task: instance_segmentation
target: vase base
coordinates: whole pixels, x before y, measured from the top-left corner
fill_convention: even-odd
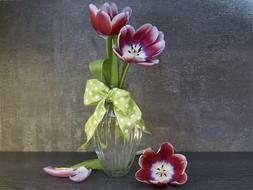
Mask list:
[[[119,177],[124,176],[128,174],[129,170],[108,170],[104,171],[105,174],[111,177]]]

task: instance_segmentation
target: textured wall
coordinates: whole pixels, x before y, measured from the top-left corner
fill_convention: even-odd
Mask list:
[[[147,22],[155,24],[160,30],[164,31],[167,44],[165,51],[160,57],[162,63],[152,68],[140,69],[132,66],[128,80],[132,84],[135,100],[142,109],[146,123],[151,130],[153,134],[144,138],[142,145],[158,145],[159,141],[171,141],[178,150],[191,151],[253,151],[253,64],[253,1],[217,0],[133,0],[121,1],[117,3],[122,8],[128,4],[133,8],[133,16],[131,22],[136,27]],[[40,1],[20,1],[0,2],[0,151],[75,151],[84,139],[82,126],[93,109],[82,105],[82,100],[85,81],[90,78],[87,62],[103,55],[103,40],[95,34],[90,25],[87,10],[87,1],[48,0]]]

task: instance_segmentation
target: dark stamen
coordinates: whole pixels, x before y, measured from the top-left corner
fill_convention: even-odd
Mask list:
[[[164,173],[164,174],[167,178],[167,174]]]
[[[130,52],[132,51],[128,50],[129,53],[132,53]]]
[[[141,50],[141,46],[138,50],[139,53]]]
[[[164,166],[165,165],[160,166],[163,168]]]
[[[160,170],[160,168],[157,168],[157,170]]]

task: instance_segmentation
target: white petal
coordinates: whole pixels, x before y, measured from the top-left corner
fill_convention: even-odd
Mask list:
[[[81,167],[76,170],[75,171],[75,175],[69,177],[69,179],[75,182],[79,182],[83,181],[90,175],[91,171],[91,170],[86,168],[82,166],[83,167]]]

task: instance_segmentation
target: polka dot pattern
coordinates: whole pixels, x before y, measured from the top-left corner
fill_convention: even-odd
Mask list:
[[[137,105],[130,96],[129,92],[125,90],[117,88],[109,89],[105,84],[101,82],[96,79],[92,79],[87,81],[86,87],[84,95],[84,105],[96,105],[96,108],[93,114],[90,116],[85,125],[85,132],[87,136],[87,140],[84,146],[90,141],[94,134],[99,124],[102,120],[106,112],[105,106],[105,102],[112,102],[114,107],[113,108],[119,124],[120,129],[125,137],[127,138],[129,137],[129,133],[133,128],[137,128],[145,132],[149,132],[145,127],[144,121],[141,119],[142,113]]]

